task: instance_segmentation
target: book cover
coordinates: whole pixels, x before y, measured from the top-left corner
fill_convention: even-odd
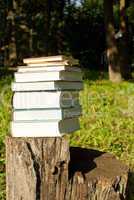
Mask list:
[[[63,81],[52,81],[50,82],[36,82],[20,83],[16,82],[12,83],[12,91],[43,91],[60,90],[78,90],[78,91],[83,89],[83,83],[81,82],[73,82],[69,81],[71,82]]]
[[[75,131],[79,129],[80,128],[79,123],[79,122],[78,118],[70,118],[72,119],[67,119],[59,121],[52,121],[50,120],[46,121],[34,122],[32,121],[28,122],[22,121],[24,122],[14,122],[16,121],[11,122],[11,135],[14,137],[60,137],[67,133],[70,133]]]
[[[62,55],[59,55],[55,56],[51,56],[43,57],[31,58],[27,58],[23,59],[23,61],[25,64],[34,63],[47,62],[51,62],[56,61],[54,62],[58,61],[62,61],[66,60],[66,57]]]
[[[23,110],[14,110],[13,113],[13,120],[16,121],[33,121],[50,120],[59,120],[71,118],[75,117],[79,117],[82,113],[81,107],[79,106],[77,106],[77,107],[65,109],[39,109]]]
[[[68,56],[59,55],[55,56],[41,57],[33,58],[29,58],[23,59],[23,62],[26,64],[31,64],[42,63],[49,62],[47,63],[52,62],[66,62],[68,64],[74,65],[78,65],[79,63],[79,62],[76,58],[75,60],[72,56]]]
[[[62,70],[67,71],[81,72],[81,69],[77,67],[71,67],[63,65],[64,66],[38,66],[36,67],[32,66],[34,67],[30,66],[24,66],[18,67],[18,72],[35,72],[33,71],[38,72],[43,71],[47,72],[52,71],[64,71]]]
[[[62,61],[58,62],[52,61],[54,62],[45,62],[33,63],[29,63],[25,66],[30,67],[52,67],[55,66],[53,67],[60,66],[73,66],[66,61]]]
[[[61,71],[57,72],[55,71],[53,72],[31,72],[21,73],[19,72],[15,73],[15,81],[18,82],[33,82],[50,81],[60,80],[69,81],[82,81],[82,74],[79,72],[75,72]]]
[[[65,92],[58,91],[54,92],[15,92],[13,96],[13,108],[16,109],[31,109],[52,108],[68,108],[72,107],[79,106],[79,93],[77,92],[67,91]]]

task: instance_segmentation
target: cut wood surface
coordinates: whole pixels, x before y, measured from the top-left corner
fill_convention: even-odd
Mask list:
[[[7,137],[6,144],[6,151],[7,193],[7,200],[123,200],[127,199],[127,191],[128,175],[129,169],[120,161],[116,159],[113,155],[93,150],[84,149],[76,147],[69,148],[69,144],[66,138],[35,138],[37,139],[29,138],[26,139],[18,138]]]

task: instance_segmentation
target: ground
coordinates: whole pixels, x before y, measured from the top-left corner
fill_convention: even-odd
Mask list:
[[[133,173],[134,169],[134,108],[134,82],[124,82],[120,84],[114,84],[107,80],[108,79],[99,80],[99,77],[96,77],[96,73],[90,72],[86,72],[86,76],[84,82],[84,89],[80,95],[80,100],[82,105],[83,111],[83,115],[80,120],[81,129],[75,133],[69,136],[70,140],[71,146],[76,146],[93,149],[97,149],[103,151],[110,152],[117,156],[117,158],[123,160],[126,164],[130,166],[131,172],[131,176],[129,190],[129,200],[134,200],[134,177]],[[4,143],[5,135],[9,134],[9,130],[11,117],[11,105],[12,95],[10,87],[12,78],[12,76],[8,74],[9,75],[2,75],[0,82],[0,200],[5,200],[5,150]]]

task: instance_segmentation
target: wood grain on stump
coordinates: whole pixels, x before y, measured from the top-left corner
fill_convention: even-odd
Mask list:
[[[97,151],[84,149],[75,147],[69,148],[69,144],[67,140],[63,138],[34,138],[36,139],[30,138],[25,139],[8,137],[6,141],[6,153],[7,193],[7,200],[121,200],[126,199],[126,193],[128,178],[129,168],[110,154]]]

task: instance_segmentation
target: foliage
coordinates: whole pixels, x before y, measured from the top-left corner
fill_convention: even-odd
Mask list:
[[[132,2],[128,8],[127,11],[127,13],[129,20],[130,23],[133,24],[134,27],[134,2]]]
[[[97,3],[93,3],[93,1],[84,1],[82,5],[78,7],[73,3],[68,3],[72,1],[62,1],[57,0],[45,1],[39,0],[38,4],[33,0],[29,1],[23,0],[21,1],[9,0],[2,8],[0,11],[0,15],[2,20],[1,26],[0,37],[1,42],[0,47],[2,51],[4,56],[9,65],[17,63],[22,62],[22,58],[29,56],[38,56],[50,54],[57,54],[61,53],[68,54],[72,54],[76,57],[79,58],[82,65],[88,68],[94,68],[100,65],[100,58],[102,53],[105,49],[104,40],[105,36],[104,33],[103,12],[102,1],[94,1]],[[16,61],[12,63],[10,61],[10,55],[12,47],[11,43],[13,39],[16,47],[17,53]],[[15,35],[14,41],[12,35],[12,34],[13,30]]]
[[[105,36],[104,21],[103,0],[84,0],[80,2],[82,2],[78,7],[76,1],[69,1],[63,0],[64,1],[55,0],[45,1],[39,0],[38,3],[34,0],[27,1],[25,0],[14,0],[2,1],[0,0],[0,17],[1,21],[0,28],[0,47],[1,51],[0,62],[1,64],[10,65],[14,65],[17,63],[21,63],[24,57],[34,56],[51,55],[64,53],[65,54],[70,54],[79,59],[82,66],[87,68],[94,69],[99,69],[104,67],[104,63],[100,63],[102,54],[105,50]],[[130,34],[133,35],[134,24],[133,3],[130,3],[127,12],[129,20],[129,25],[131,29]],[[115,21],[117,25],[117,30],[118,32],[119,17],[119,13],[118,4],[114,7],[115,13]],[[10,57],[11,52],[12,54],[12,45],[13,41],[16,49],[17,54],[15,58],[14,62],[11,62]],[[14,31],[14,39],[12,34]]]
[[[100,69],[101,67],[100,65],[105,63],[100,64],[101,60],[101,56],[103,52],[105,49],[105,38],[104,23],[103,14],[104,16],[102,5],[95,4],[93,5],[85,3],[82,8],[78,8],[71,5],[71,6],[67,8],[67,13],[65,16],[65,29],[64,27],[65,33],[66,49],[75,57],[79,59],[82,66],[86,68],[95,69],[95,68]]]

